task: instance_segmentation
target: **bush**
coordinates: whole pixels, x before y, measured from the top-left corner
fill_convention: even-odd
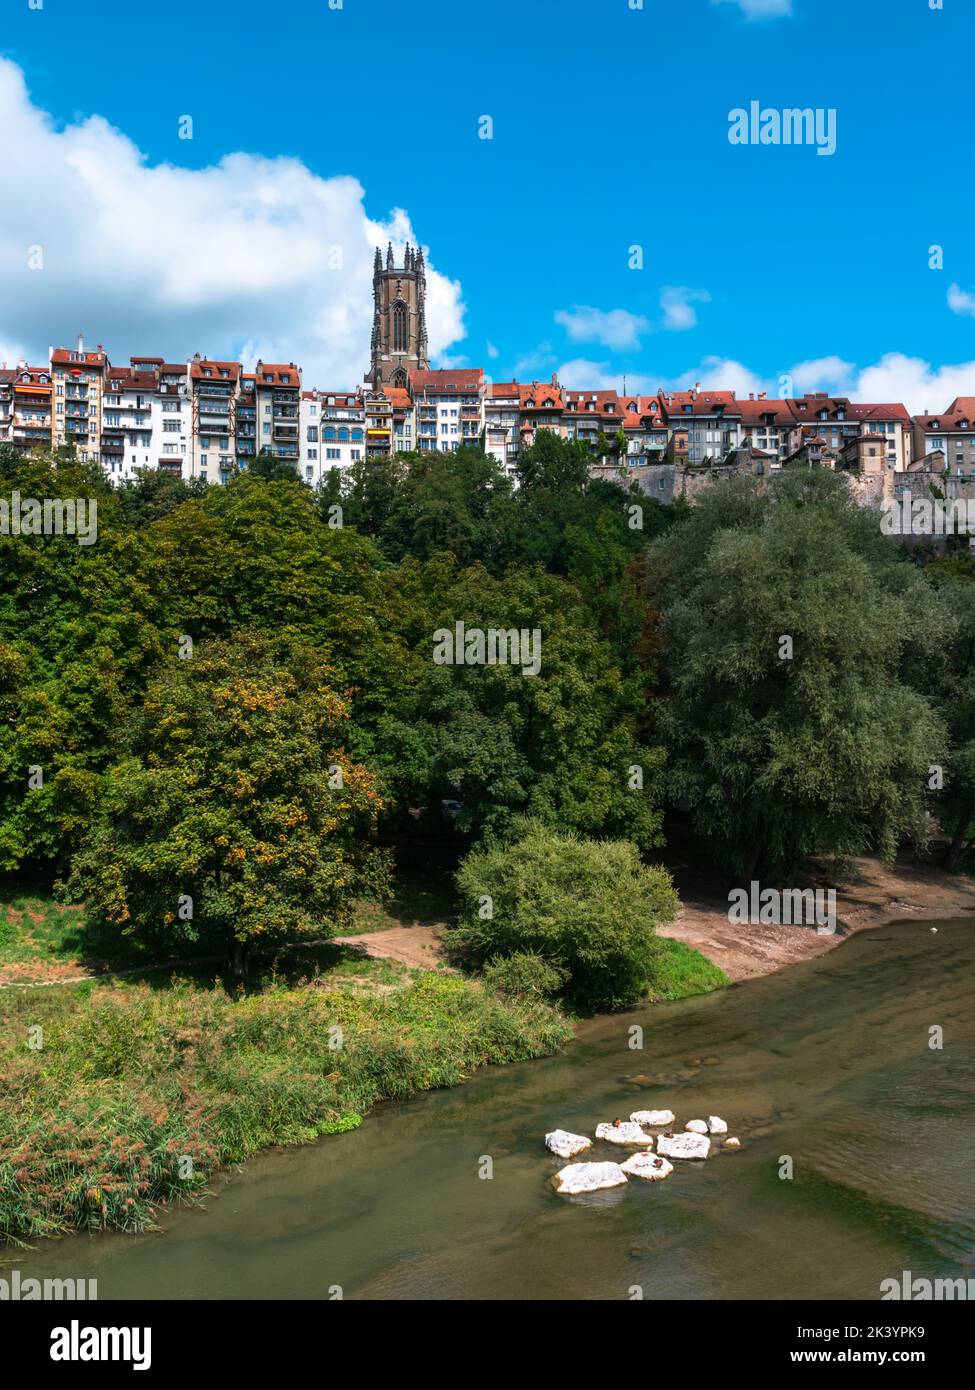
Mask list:
[[[489,963],[484,969],[483,978],[486,986],[507,998],[529,996],[548,998],[558,995],[568,982],[570,973],[564,968],[550,963],[538,954],[526,952],[518,952],[508,957],[502,957]]]
[[[513,844],[471,852],[456,875],[463,904],[458,926],[446,934],[447,947],[458,961],[476,968],[520,955],[534,957],[566,974],[562,995],[574,1009],[586,1012],[618,1010],[634,1006],[652,986],[660,948],[655,936],[656,925],[674,919],[680,902],[665,869],[644,867],[635,846],[626,841],[597,841],[559,834],[536,823],[527,823],[523,838]]]

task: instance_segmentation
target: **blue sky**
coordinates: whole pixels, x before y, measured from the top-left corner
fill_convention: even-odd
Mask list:
[[[436,269],[430,337],[441,361],[480,364],[498,380],[560,372],[568,385],[630,383],[646,389],[693,380],[773,387],[783,373],[803,386],[855,389],[937,410],[964,387],[975,393],[975,256],[971,97],[975,14],[969,0],[885,0],[643,0],[494,1],[485,7],[426,0],[394,5],[384,0],[294,0],[279,7],[246,3],[164,10],[91,0],[5,0],[0,40],[8,87],[5,123],[23,150],[40,141],[39,157],[15,169],[28,189],[0,212],[0,351],[37,353],[83,329],[117,357],[158,348],[167,355],[292,351],[322,386],[354,383],[367,363],[369,296],[363,246],[375,229],[418,237]],[[836,108],[837,153],[823,158],[811,147],[731,146],[728,113],[757,99],[765,107]],[[60,200],[36,173],[48,150],[83,187]],[[346,269],[329,278],[309,239],[346,247]],[[23,272],[24,241],[47,250],[44,273]],[[251,245],[282,266],[254,284]],[[210,226],[239,244],[239,255],[215,256]],[[126,290],[113,301],[108,249]],[[944,269],[930,269],[928,247],[944,247]],[[643,271],[628,268],[630,246],[643,247]],[[493,140],[477,138],[481,115],[494,120]],[[193,117],[193,140],[177,138],[182,115]],[[28,94],[9,91],[19,68]],[[235,151],[259,158],[220,166]]]

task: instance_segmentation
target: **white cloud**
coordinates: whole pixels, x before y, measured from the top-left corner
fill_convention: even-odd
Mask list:
[[[952,284],[949,289],[947,299],[949,306],[954,313],[975,317],[975,294],[964,291],[958,284]]]
[[[486,343],[486,349],[487,357],[492,360],[497,359],[499,355],[499,350],[489,339]]]
[[[856,371],[856,366],[833,354],[822,358],[804,361],[793,366],[789,374],[792,378],[795,393],[800,394],[810,391],[826,390],[838,394],[846,394]]]
[[[861,370],[849,395],[854,399],[878,403],[903,402],[912,414],[942,411],[958,395],[975,395],[975,361],[933,368],[929,362],[897,353],[888,353],[876,364]]]
[[[575,306],[570,310],[560,310],[555,313],[555,321],[565,328],[568,336],[573,341],[598,343],[615,350],[639,348],[640,335],[649,331],[650,325],[647,319],[623,309],[604,311],[588,306]]]
[[[604,361],[595,361],[583,358],[576,358],[562,364],[557,370],[558,381],[570,390],[622,390],[622,373]],[[651,394],[656,390],[657,382],[642,374],[626,372],[628,390],[642,394]]]
[[[696,326],[698,320],[693,304],[710,302],[711,297],[709,291],[677,286],[670,286],[663,289],[660,302],[663,313],[663,327],[672,331],[685,331]]]
[[[787,16],[792,16],[792,5],[791,0],[711,0],[714,4],[729,3],[737,4],[747,19],[762,19]]]
[[[300,363],[308,386],[338,387],[355,385],[367,368],[372,315],[371,277],[374,246],[417,240],[407,212],[396,208],[384,223],[367,217],[363,189],[354,176],[319,177],[298,160],[231,153],[214,166],[194,171],[171,164],[149,165],[131,140],[97,115],[61,130],[31,102],[20,68],[0,58],[0,128],[4,133],[4,186],[17,196],[5,199],[0,228],[0,294],[5,352],[44,361],[49,342],[72,342],[79,329],[103,342],[117,361],[134,352],[184,360],[196,351],[216,357],[257,356]],[[427,317],[431,357],[438,358],[464,334],[461,288],[427,263]],[[43,270],[27,268],[31,247],[42,248]]]

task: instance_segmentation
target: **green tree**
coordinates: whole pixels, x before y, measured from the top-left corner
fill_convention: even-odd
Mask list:
[[[457,926],[446,933],[448,948],[467,964],[480,967],[527,954],[552,966],[563,979],[562,995],[573,1008],[587,1012],[625,1009],[639,1002],[653,982],[659,951],[655,928],[672,920],[680,908],[679,900],[666,870],[644,866],[634,845],[624,841],[596,841],[558,833],[535,823],[526,823],[518,839],[503,847],[473,851],[463,862],[457,876],[463,905]]]
[[[819,471],[778,479],[769,493],[749,479],[716,484],[678,526],[650,550],[649,590],[662,611],[666,678],[652,706],[660,739],[669,752],[669,794],[722,863],[749,878],[758,872],[786,874],[808,855],[875,852],[892,857],[905,835],[924,836],[928,767],[939,759],[946,734],[930,702],[908,685],[902,674],[911,647],[929,644],[932,606],[922,578],[892,553],[873,516],[856,508],[844,478]]]
[[[331,934],[350,922],[354,897],[385,888],[386,861],[370,844],[381,802],[375,779],[345,751],[348,706],[334,688],[333,675],[312,651],[251,635],[203,646],[189,660],[177,660],[151,685],[118,761],[104,774],[99,790],[99,814],[85,847],[74,858],[70,886],[100,918],[128,933],[151,935],[171,946],[183,941],[218,941],[232,947],[237,970],[242,970],[249,943]]]

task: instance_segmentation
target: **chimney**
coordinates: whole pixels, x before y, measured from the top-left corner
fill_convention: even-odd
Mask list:
[[[84,354],[84,342],[83,335],[79,333],[77,341],[77,350],[79,354]]]
[[[749,400],[754,402],[755,398],[755,393],[750,391],[749,396]]]

